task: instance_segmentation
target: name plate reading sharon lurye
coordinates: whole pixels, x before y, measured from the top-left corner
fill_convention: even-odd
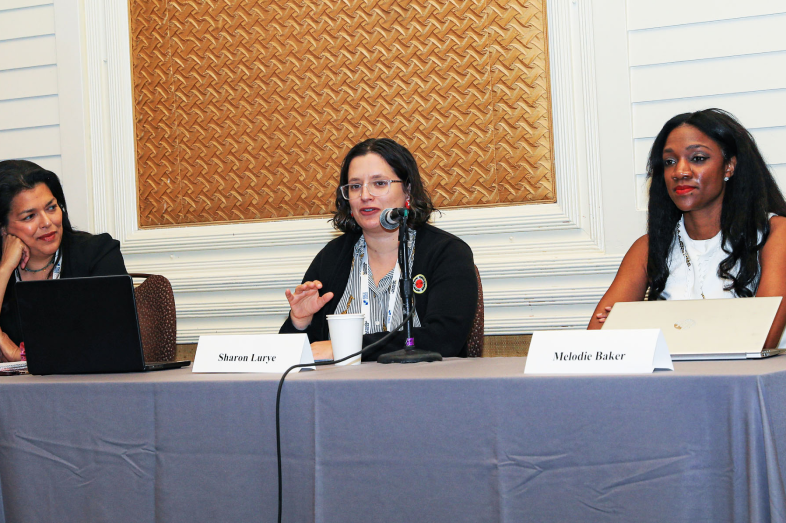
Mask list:
[[[277,373],[282,374],[292,365],[314,363],[313,354],[306,334],[267,334],[265,335],[214,335],[200,336],[192,369],[196,373]]]
[[[631,374],[652,373],[654,369],[673,370],[673,366],[666,342],[660,329],[631,329],[633,330],[553,331],[534,332],[526,361],[525,374]]]

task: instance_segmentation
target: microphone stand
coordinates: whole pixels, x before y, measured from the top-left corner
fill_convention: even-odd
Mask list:
[[[405,348],[394,352],[384,354],[378,357],[378,363],[411,363],[441,361],[443,356],[436,352],[417,349],[412,332],[412,318],[411,311],[413,299],[413,288],[411,272],[408,261],[410,257],[409,246],[410,233],[407,224],[408,210],[399,219],[399,251],[398,256],[402,274],[399,284],[402,300],[403,316],[408,319],[405,324],[405,331],[406,335]]]

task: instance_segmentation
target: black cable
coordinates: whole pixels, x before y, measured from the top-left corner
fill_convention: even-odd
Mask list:
[[[360,351],[347,356],[341,359],[294,365],[287,369],[282,376],[279,382],[276,399],[276,433],[277,455],[278,477],[278,523],[281,523],[282,519],[283,496],[282,479],[281,440],[280,435],[280,397],[284,381],[289,372],[297,368],[332,365],[351,359],[368,351],[387,341],[403,327],[413,314],[414,310],[414,302],[410,314],[405,317],[400,324],[381,339],[365,347]]]

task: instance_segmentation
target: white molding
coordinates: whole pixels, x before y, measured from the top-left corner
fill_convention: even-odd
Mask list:
[[[484,308],[548,305],[595,305],[606,291],[607,286],[589,286],[591,287],[545,289],[518,291],[496,291],[484,292]],[[260,302],[256,300],[238,300],[233,301],[185,303],[178,303],[177,310],[179,319],[202,319],[206,317],[244,317],[275,316],[283,319],[290,310],[283,299],[274,304]],[[590,318],[586,316],[585,323]]]
[[[551,330],[576,329],[585,329],[588,323],[592,310],[587,314],[576,313],[576,314],[532,316],[514,318],[486,319],[484,323],[486,335],[525,334],[529,334],[536,331]]]
[[[317,218],[284,220],[255,223],[178,227],[151,229],[136,229],[123,239],[123,251],[130,254],[146,254],[160,252],[182,252],[231,249],[241,243],[248,248],[264,248],[311,244],[323,245],[338,234],[328,225],[328,215]],[[476,234],[508,234],[541,231],[576,230],[578,226],[566,216],[557,204],[542,204],[470,209],[449,209],[442,211],[442,216],[435,216],[434,224],[460,237]],[[597,250],[595,242],[592,249]]]
[[[537,331],[548,330],[579,329],[585,329],[589,320],[590,311],[586,314],[558,315],[549,315],[492,319],[486,318],[484,325],[485,335],[497,335],[530,334]],[[195,326],[190,324],[178,327],[178,338],[177,342],[181,344],[196,343],[200,335],[215,334],[273,334],[278,332],[279,325],[248,324],[244,325],[229,324],[218,327]]]
[[[85,33],[87,81],[88,97],[87,95],[91,168],[86,174],[90,190],[88,203],[89,219],[88,227],[91,232],[112,231],[106,211],[107,207],[103,202],[109,199],[105,186],[111,175],[106,157],[107,141],[111,140],[106,131],[104,101],[106,95],[104,91],[104,81],[106,56],[105,47],[105,34],[103,22],[103,0],[85,0]]]
[[[576,121],[574,98],[575,85],[573,80],[574,62],[572,55],[572,28],[570,3],[566,0],[560,0],[547,3],[547,28],[548,34],[552,121],[557,198],[567,219],[572,223],[578,224],[580,215],[580,191],[578,158],[579,154],[574,122]]]
[[[582,89],[584,112],[584,126],[586,162],[589,201],[590,209],[589,215],[590,235],[597,243],[600,249],[604,248],[604,232],[602,218],[602,181],[600,159],[599,155],[600,143],[598,124],[597,95],[596,90],[594,36],[592,10],[592,4],[587,1],[581,1],[578,6],[580,13],[579,20],[581,44]]]
[[[119,0],[87,0],[85,11],[90,59],[88,64],[91,111],[91,134],[99,145],[98,135],[109,137],[110,159],[94,157],[94,215],[97,228],[103,225],[121,241],[125,252],[138,254],[177,250],[230,249],[239,242],[249,248],[262,248],[274,245],[301,245],[304,240],[314,243],[324,242],[328,236],[314,237],[314,228],[319,230],[325,218],[200,227],[138,229],[132,85],[127,2]],[[598,178],[591,183],[599,183],[600,170],[580,173],[576,158],[587,153],[579,150],[574,130],[577,119],[573,98],[578,86],[586,87],[585,82],[577,82],[573,75],[575,58],[571,47],[572,31],[569,0],[559,0],[550,3],[547,13],[549,21],[549,41],[552,78],[552,107],[558,204],[549,205],[531,205],[450,211],[459,215],[471,213],[472,217],[458,218],[455,225],[447,218],[444,227],[461,235],[488,233],[487,221],[499,221],[488,225],[505,233],[511,230],[511,217],[523,222],[515,225],[514,232],[560,230],[581,228],[580,177],[587,176]],[[581,43],[582,74],[591,76],[594,65],[591,42],[584,38]],[[296,236],[288,236],[291,243],[280,243],[282,225],[295,221],[305,224]],[[105,92],[99,81],[102,69],[99,47],[105,49],[107,84]],[[589,211],[591,223],[600,221],[602,214],[598,201]],[[105,95],[108,99],[107,107],[100,107],[104,115],[97,114],[95,103]],[[589,124],[584,132],[596,142],[598,138],[590,136],[597,131]],[[114,198],[100,197],[112,185]],[[597,231],[588,230],[589,237],[597,244]],[[583,119],[591,122],[596,116],[585,111]],[[183,235],[184,230],[197,228],[199,233]],[[590,16],[585,8],[579,18]],[[114,228],[108,219],[109,215],[115,218]]]
[[[121,202],[121,206],[111,206],[105,212],[114,211],[114,234],[129,231],[136,230],[138,226],[135,149],[135,128],[133,104],[133,86],[130,41],[129,8],[127,0],[106,1],[105,20],[107,39],[107,57],[109,97],[109,122],[112,133],[111,147],[112,151],[113,193],[114,199],[103,199],[100,203]],[[128,207],[131,202],[134,207]]]
[[[92,167],[88,174],[90,231],[107,231],[120,240],[129,271],[163,273],[172,281],[183,323],[178,336],[180,342],[195,341],[196,336],[210,332],[273,332],[272,317],[286,314],[286,303],[277,291],[299,280],[316,250],[336,235],[323,216],[318,218],[145,229],[138,228],[132,77],[130,58],[128,8],[125,0],[84,0],[90,156]],[[566,316],[562,306],[587,305],[616,270],[622,256],[604,254],[603,211],[600,188],[602,175],[597,151],[599,142],[592,13],[590,1],[552,0],[547,7],[551,87],[551,99],[557,203],[458,209],[448,209],[434,220],[438,226],[461,237],[471,245],[484,282],[488,286],[487,333],[530,332],[538,326],[576,326],[586,322],[587,315]],[[536,313],[511,317],[503,307],[535,307]],[[544,290],[527,291],[524,278],[539,278]],[[595,277],[590,286],[579,281],[584,277]],[[559,278],[574,279],[560,288]],[[503,284],[505,291],[492,288]],[[239,316],[247,320],[231,321]]]
[[[527,334],[544,330],[582,329],[586,328],[591,311],[586,314],[577,313],[573,314],[532,316],[511,318],[491,318],[487,316],[484,323],[486,335]],[[231,324],[224,327],[206,327],[189,325],[178,328],[178,343],[196,343],[200,335],[213,334],[269,334],[278,332],[279,326],[261,325],[257,324],[249,325],[237,325]]]
[[[520,290],[484,292],[484,305],[485,309],[496,307],[543,306],[560,305],[590,305],[595,306],[608,288],[607,284],[602,286],[552,288],[531,290],[527,289]]]
[[[72,224],[79,228],[89,227],[91,218],[89,210],[89,180],[85,177],[89,163],[89,145],[87,139],[87,115],[85,81],[85,66],[83,52],[80,0],[56,0],[54,4],[55,24],[55,46],[57,70],[57,99],[59,115],[60,149],[60,176],[67,199],[70,219]]]
[[[129,272],[136,273],[149,272],[166,276],[177,294],[231,291],[236,290],[279,290],[298,284],[313,256],[299,256],[267,264],[263,269],[257,260],[235,260],[229,268],[221,261],[193,262],[179,269],[165,263],[159,264],[127,265]],[[477,262],[482,282],[489,283],[493,280],[516,278],[522,279],[591,276],[614,276],[619,266],[622,256],[604,256],[591,259],[582,258],[518,261],[513,257],[507,261]],[[522,300],[529,301],[535,296],[558,296],[561,292],[565,295],[571,294],[578,299],[584,294],[576,285],[562,291],[552,288],[532,294],[518,287],[510,293],[521,295]],[[539,299],[538,303],[546,303]]]

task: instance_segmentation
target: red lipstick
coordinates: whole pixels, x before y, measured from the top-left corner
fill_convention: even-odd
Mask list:
[[[694,190],[697,187],[690,186],[680,185],[676,187],[675,188],[675,193],[678,195],[684,195]]]

